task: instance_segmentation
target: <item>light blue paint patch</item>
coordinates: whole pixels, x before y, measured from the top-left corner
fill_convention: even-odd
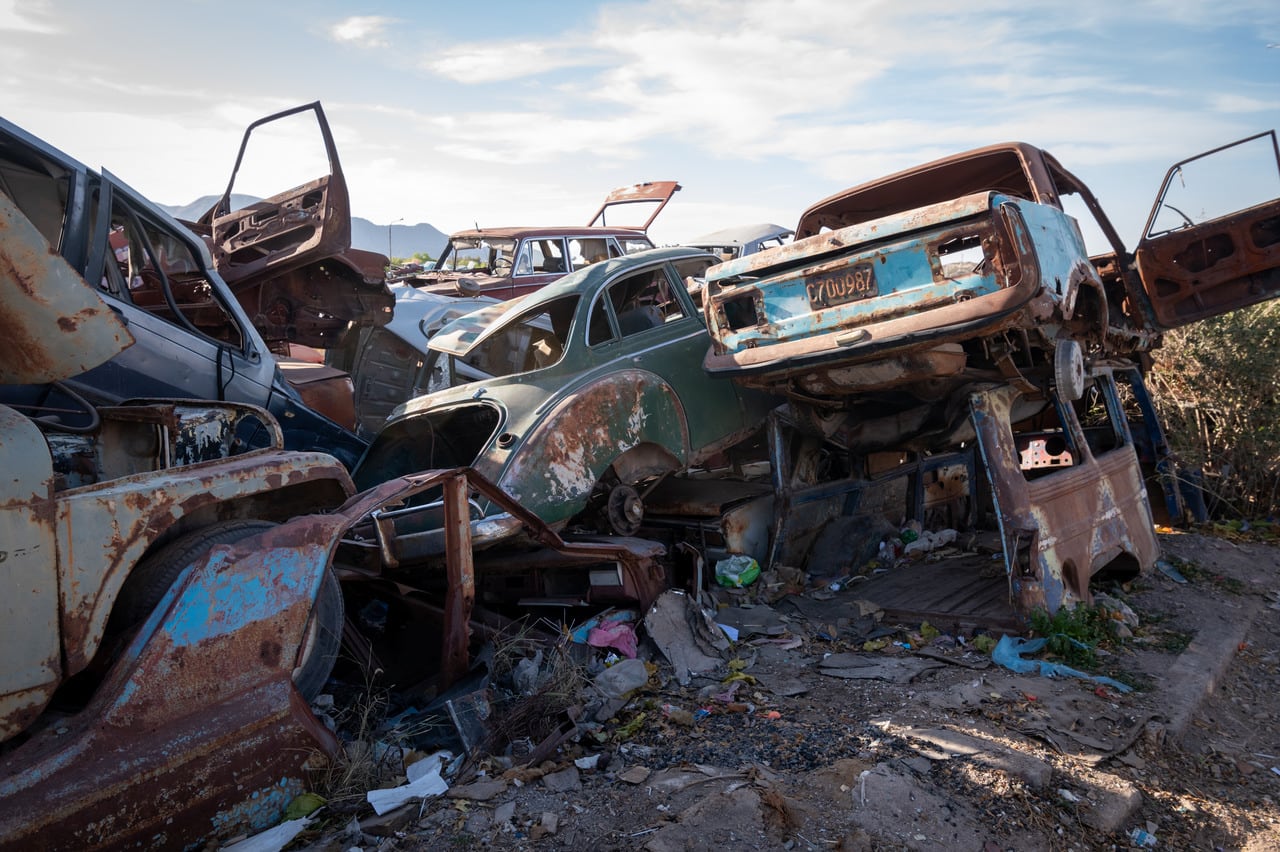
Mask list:
[[[251,623],[270,619],[299,600],[315,598],[329,550],[315,546],[302,548],[279,548],[255,554],[255,561],[261,564],[261,574],[248,574],[226,563],[228,550],[215,554],[204,570],[183,593],[165,626],[175,647],[189,646],[234,632]]]
[[[237,833],[262,831],[279,823],[285,814],[288,804],[307,789],[300,778],[283,777],[270,786],[254,791],[239,803],[214,815],[211,819],[212,833],[219,837],[227,837]],[[202,848],[203,844],[196,844],[195,848]]]

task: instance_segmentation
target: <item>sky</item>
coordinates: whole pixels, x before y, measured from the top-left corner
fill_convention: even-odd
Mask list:
[[[1198,152],[1280,125],[1280,4],[1274,0],[1007,0],[689,0],[408,2],[185,0],[154,2],[75,0],[0,0],[0,115],[93,168],[106,168],[154,202],[178,206],[224,190],[246,125],[265,114],[319,99],[333,128],[355,215],[383,224],[427,222],[446,232],[477,226],[585,224],[609,190],[647,180],[678,180],[683,187],[649,231],[657,243],[677,243],[723,227],[759,222],[793,226],[807,206],[847,187],[962,150],[1017,139],[1045,148],[1091,187],[1129,246],[1136,240],[1168,165]],[[247,173],[235,189],[265,197],[287,186],[252,186]],[[285,153],[275,178],[305,161]]]

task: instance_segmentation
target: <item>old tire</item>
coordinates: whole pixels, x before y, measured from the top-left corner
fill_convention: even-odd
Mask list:
[[[300,664],[294,671],[292,679],[299,693],[309,702],[321,693],[334,667],[340,650],[344,618],[344,603],[340,585],[332,569],[326,567],[299,654]]]
[[[213,524],[181,536],[139,562],[125,582],[117,599],[108,628],[110,632],[129,630],[148,617],[185,569],[218,545],[232,544],[272,528],[276,523],[260,520],[236,519]],[[331,570],[327,568],[308,625],[300,655],[301,663],[293,672],[293,681],[307,701],[318,695],[331,671],[340,646],[343,617],[343,602],[339,585]]]
[[[118,627],[127,628],[147,618],[184,569],[218,545],[231,544],[276,526],[269,521],[236,519],[212,524],[180,536],[150,555],[139,561],[121,588],[111,617]]]

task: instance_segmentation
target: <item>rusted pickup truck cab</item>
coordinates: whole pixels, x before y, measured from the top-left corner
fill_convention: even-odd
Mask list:
[[[302,787],[301,768],[310,755],[332,750],[335,744],[302,700],[320,692],[336,658],[343,616],[341,590],[322,559],[307,570],[254,570],[237,559],[217,559],[227,546],[265,547],[259,538],[294,516],[340,505],[354,490],[345,466],[323,453],[285,451],[281,427],[266,409],[245,403],[139,399],[108,406],[94,405],[65,381],[134,346],[133,334],[105,299],[57,254],[8,197],[0,192],[0,313],[6,321],[0,342],[0,386],[23,389],[0,406],[0,716],[0,849],[114,848],[143,843],[171,845],[213,833],[266,827]]]
[[[1274,238],[1280,200],[1274,198],[1199,222],[1181,218],[1161,231],[1150,226],[1133,259],[1089,189],[1046,151],[1015,141],[986,147],[913,168],[851,189],[817,203],[801,216],[793,244],[721,264],[708,271],[704,306],[713,343],[703,365],[713,375],[785,393],[808,420],[836,420],[849,397],[893,390],[908,403],[945,398],[950,391],[975,381],[1010,381],[1026,389],[1056,387],[1071,399],[1081,393],[1085,360],[1105,355],[1130,355],[1156,345],[1162,330],[1274,296],[1280,257]],[[1077,196],[1113,251],[1091,259],[1077,220],[1064,209],[1063,196]],[[1261,152],[1261,172],[1249,172],[1251,181],[1280,173],[1273,132],[1233,144]],[[1151,221],[1163,221],[1169,204],[1168,177]]]

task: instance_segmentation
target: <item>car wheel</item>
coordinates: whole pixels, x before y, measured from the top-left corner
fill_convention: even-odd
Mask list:
[[[633,536],[640,530],[644,515],[642,498],[635,488],[628,485],[618,484],[609,492],[606,510],[609,526],[615,534],[623,536]]]
[[[122,587],[112,612],[112,620],[119,628],[128,628],[147,618],[184,569],[218,545],[234,543],[272,528],[275,524],[267,521],[238,519],[216,523],[181,536],[140,561],[131,572]]]
[[[344,618],[344,602],[340,585],[332,569],[327,567],[308,623],[307,630],[299,655],[299,664],[293,673],[293,681],[299,693],[309,702],[321,693],[333,669],[340,651]]]
[[[1073,402],[1078,400],[1083,396],[1085,379],[1082,351],[1078,341],[1063,339],[1056,342],[1054,354],[1054,381],[1059,395],[1066,401]]]

